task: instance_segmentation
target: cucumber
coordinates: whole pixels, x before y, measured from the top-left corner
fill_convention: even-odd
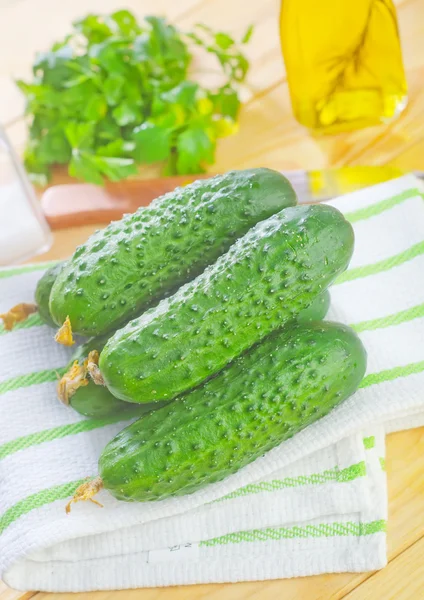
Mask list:
[[[232,474],[330,412],[336,406],[356,391],[366,370],[366,352],[360,340],[352,330],[344,325],[329,322],[294,326],[273,334],[239,358],[215,377],[168,405],[139,419],[124,429],[106,446],[99,459],[99,473],[102,485],[119,500],[145,502],[193,493],[206,485],[219,481]]]
[[[162,407],[167,403],[159,402],[144,404],[132,404],[118,400],[104,387],[95,385],[91,380],[87,386],[79,388],[70,399],[70,406],[80,414],[87,417],[95,419],[103,419],[115,417],[122,417],[123,420],[139,416]]]
[[[61,400],[66,402],[69,401],[70,406],[80,414],[95,419],[104,419],[116,416],[124,419],[143,415],[151,410],[155,410],[165,405],[165,402],[159,402],[141,405],[124,402],[115,398],[105,387],[96,385],[86,373],[85,377],[88,383],[74,390],[71,384],[70,392],[66,398],[60,395],[62,390],[65,389],[61,385],[63,378],[59,384],[58,390]],[[85,361],[92,350],[101,350],[107,341],[107,337],[89,339],[86,343],[78,347],[74,353],[68,367],[68,374],[71,370],[76,360],[79,366],[83,367]]]
[[[38,312],[44,323],[52,327],[56,326],[51,316],[49,308],[49,300],[52,287],[57,277],[63,268],[65,263],[61,261],[52,266],[48,269],[46,271],[37,283],[35,294],[35,299],[37,306]]]
[[[146,402],[171,399],[215,374],[238,355],[274,330],[285,325],[312,302],[348,265],[353,249],[354,236],[352,228],[339,211],[330,206],[316,205],[289,208],[258,224],[234,244],[230,250],[193,281],[180,288],[172,297],[164,300],[112,336],[101,353],[99,365],[104,382],[115,397],[131,402]]]
[[[155,410],[167,404],[167,402],[158,402],[143,404],[125,402],[114,397],[106,387],[96,385],[88,376],[88,385],[78,388],[69,399],[69,404],[79,413],[90,418],[102,419],[115,416],[121,416],[125,417],[140,416],[151,410]],[[319,295],[309,307],[300,312],[297,318],[297,322],[304,323],[323,319],[327,312],[330,300],[329,293],[326,289],[322,294]],[[76,359],[81,367],[92,350],[101,351],[107,340],[107,336],[90,340],[78,348],[74,354],[68,366],[69,371]]]
[[[316,297],[310,305],[299,313],[296,319],[298,323],[309,323],[315,321],[320,321],[324,319],[329,309],[331,300],[330,294],[327,289]]]
[[[296,195],[288,180],[279,172],[261,168],[242,171],[234,171],[205,180],[200,180],[156,199],[149,208],[140,210],[94,234],[86,243],[78,248],[54,283],[50,299],[50,312],[56,324],[61,325],[68,315],[74,333],[89,336],[95,336],[113,330],[199,274],[229,248],[234,241],[248,231],[253,225],[286,207],[296,205]]]

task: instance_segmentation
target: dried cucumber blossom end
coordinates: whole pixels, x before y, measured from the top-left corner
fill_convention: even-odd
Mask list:
[[[97,494],[103,487],[103,481],[98,475],[97,477],[80,485],[75,492],[73,497],[67,504],[65,509],[67,514],[70,514],[72,504],[81,501],[90,501],[101,507],[104,505],[93,499],[93,496]]]
[[[79,388],[88,385],[89,382],[87,378],[87,361],[85,361],[83,365],[80,365],[78,360],[75,360],[71,367],[60,380],[57,387],[57,394],[60,401],[65,405],[69,405],[69,400]]]
[[[21,303],[16,305],[7,312],[0,315],[0,317],[3,321],[5,330],[11,331],[16,323],[22,322],[26,320],[28,316],[38,311],[37,305],[29,303]]]
[[[104,386],[105,382],[98,365],[99,359],[99,352],[96,350],[94,350],[89,353],[87,361],[87,370],[91,378],[96,385],[100,385]]]
[[[67,346],[71,346],[75,344],[75,341],[73,337],[72,326],[68,315],[63,324],[57,332],[55,336],[55,341],[63,345]]]

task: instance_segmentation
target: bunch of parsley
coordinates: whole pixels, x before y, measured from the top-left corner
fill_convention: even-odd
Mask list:
[[[27,101],[26,113],[31,116],[28,143],[25,153],[25,165],[33,180],[42,184],[48,180],[52,164],[69,165],[70,176],[101,185],[106,178],[115,182],[137,173],[137,164],[163,162],[166,174],[203,172],[206,164],[213,164],[217,139],[235,131],[240,102],[237,87],[246,77],[248,62],[233,39],[225,33],[216,33],[204,25],[197,25],[191,33],[181,32],[161,18],[148,16],[141,25],[129,11],[121,10],[108,16],[90,15],[73,24],[73,32],[62,41],[54,44],[50,51],[38,55],[33,66],[34,81],[30,83],[17,81]],[[216,89],[207,89],[187,77],[195,45],[216,56],[224,77],[224,84]],[[252,33],[251,26],[240,42],[246,44]]]

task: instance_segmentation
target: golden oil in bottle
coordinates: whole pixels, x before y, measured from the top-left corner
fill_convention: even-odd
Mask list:
[[[387,121],[399,114],[406,105],[407,89],[400,44],[396,13],[392,0],[282,0],[280,20],[280,34],[289,88],[294,114],[298,121],[312,130],[327,133],[357,129]]]

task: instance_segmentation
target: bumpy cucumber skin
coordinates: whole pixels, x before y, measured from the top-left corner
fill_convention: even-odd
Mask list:
[[[353,250],[354,237],[352,228],[339,211],[329,206],[318,205],[289,208],[258,224],[234,244],[230,250],[193,281],[180,288],[175,294],[116,332],[109,340],[100,356],[99,366],[107,386],[116,397],[131,402],[150,402],[156,400],[170,400],[216,373],[237,356],[274,330],[281,327],[294,318],[347,267]]]
[[[132,417],[140,416],[150,411],[160,408],[167,403],[159,402],[142,405],[124,402],[115,398],[107,388],[97,385],[89,379],[88,385],[79,388],[71,397],[69,401],[71,407],[80,414],[93,419],[104,419],[116,417],[122,417],[122,419],[128,419]],[[77,360],[81,363],[87,358],[89,352],[95,349],[99,351],[103,348],[107,340],[106,336],[91,339],[77,349],[72,358],[69,367]]]
[[[296,205],[296,194],[287,179],[276,171],[261,168],[242,171],[234,171],[205,180],[200,180],[183,188],[179,188],[155,200],[149,208],[140,210],[94,234],[86,243],[78,248],[54,284],[50,300],[50,311],[55,322],[60,326],[68,315],[74,332],[84,335],[98,335],[116,328],[199,274],[229,248],[233,242],[258,222],[286,207]]]
[[[315,321],[320,321],[324,319],[329,309],[331,301],[330,293],[328,290],[324,290],[320,295],[316,297],[310,305],[299,313],[296,319],[298,323],[306,324]]]
[[[219,481],[232,474],[325,415],[356,391],[366,369],[366,352],[361,342],[354,332],[346,326],[334,323],[314,323],[307,325],[296,325],[273,334],[236,360],[212,379],[161,409],[139,419],[124,429],[106,446],[99,460],[99,472],[105,487],[119,500],[145,502],[192,493],[211,483]]]
[[[49,300],[52,287],[58,275],[64,267],[64,262],[58,262],[47,270],[38,282],[35,292],[35,300],[38,308],[38,312],[44,323],[52,327],[57,327],[50,314],[49,305]]]
[[[106,387],[96,385],[90,380],[88,385],[78,389],[70,399],[70,404],[74,410],[85,416],[96,419],[104,419],[121,415],[124,419],[143,415],[151,410],[155,410],[167,404],[167,402],[158,402],[143,404],[126,402],[115,398]],[[326,290],[317,297],[310,306],[300,312],[297,318],[297,323],[305,323],[322,320],[327,313],[330,302],[329,292]],[[90,340],[76,350],[69,366],[69,368],[77,358],[82,364],[90,351],[95,349],[101,351],[107,340],[108,336],[101,336]]]

